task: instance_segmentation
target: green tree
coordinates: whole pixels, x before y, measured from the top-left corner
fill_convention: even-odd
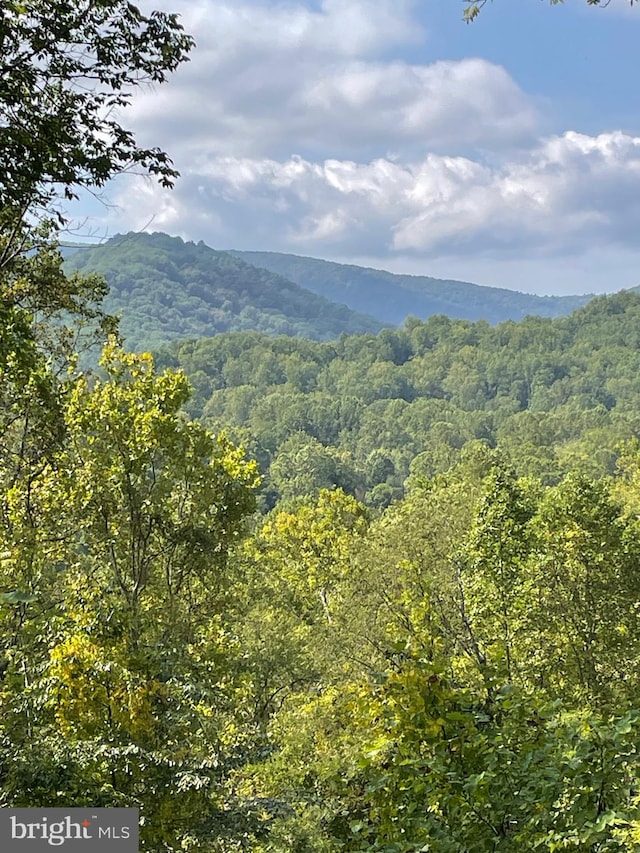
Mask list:
[[[530,591],[524,603],[525,622],[520,653],[521,665],[527,671],[529,681],[575,705],[587,704],[606,709],[625,707],[637,700],[638,628],[637,603],[640,591],[637,563],[640,543],[636,522],[611,495],[607,483],[591,481],[580,475],[568,475],[559,485],[546,492],[531,523],[532,548],[525,571],[524,586]]]
[[[640,759],[633,733],[638,720],[637,710],[609,719],[584,711],[576,714],[504,683],[489,694],[468,689],[450,680],[440,662],[425,658],[416,650],[408,650],[398,668],[387,672],[367,690],[351,691],[353,700],[351,719],[357,730],[350,735],[351,748],[362,742],[362,730],[369,732],[359,758],[359,773],[353,773],[353,758],[337,755],[342,759],[333,780],[325,782],[326,790],[339,793],[332,821],[326,820],[345,851],[394,851],[400,853],[427,849],[436,853],[573,849],[585,853],[633,850],[640,814],[634,782]]]
[[[145,817],[143,844],[149,850],[167,849],[178,836],[187,844],[190,822],[198,842],[234,830],[223,784],[230,763],[237,764],[243,749],[242,712],[244,691],[235,661],[240,656],[227,620],[227,599],[231,585],[227,557],[242,535],[244,520],[255,507],[256,466],[222,436],[214,437],[179,413],[190,389],[184,375],[172,371],[156,376],[150,356],[126,355],[110,344],[101,363],[108,376],[103,380],[78,379],[66,394],[63,410],[68,439],[28,482],[18,481],[6,492],[0,570],[4,675],[0,688],[1,799],[4,804],[30,805],[34,802],[139,805]]]
[[[241,577],[235,586],[238,599],[235,604],[238,622],[237,632],[243,647],[246,679],[251,685],[256,723],[269,744],[269,726],[273,715],[296,696],[303,696],[335,678],[342,634],[335,620],[341,612],[341,596],[351,569],[350,558],[353,547],[367,532],[367,516],[363,506],[340,490],[322,490],[315,502],[305,502],[288,511],[274,510],[244,546]]]
[[[351,490],[354,484],[354,475],[345,461],[335,449],[326,447],[313,437],[298,431],[282,442],[270,467],[270,479],[282,498],[287,499],[299,496],[314,496],[324,489],[339,487]]]
[[[194,40],[184,34],[175,14],[152,12],[147,16],[127,0],[106,0],[98,4],[89,0],[74,3],[7,0],[0,21],[1,66],[0,105],[0,145],[3,167],[0,183],[0,229],[4,235],[11,232],[27,210],[48,205],[61,193],[68,198],[75,196],[79,187],[100,187],[113,176],[135,165],[156,176],[168,186],[177,175],[166,154],[157,148],[139,147],[133,135],[116,119],[116,112],[129,105],[133,89],[146,82],[160,83],[186,59]]]
[[[263,851],[303,850],[402,853],[427,849],[443,853],[528,850],[626,851],[637,845],[639,823],[637,723],[637,525],[610,499],[606,485],[573,476],[552,489],[517,480],[491,451],[478,447],[445,477],[415,486],[408,498],[388,511],[362,540],[350,544],[350,566],[337,587],[330,623],[345,662],[329,679],[318,680],[316,691],[299,691],[276,713],[269,730],[278,751],[247,780],[252,790],[291,806],[291,816],[278,818],[269,841],[254,848]],[[630,469],[628,490],[637,487]]]
[[[334,591],[349,573],[349,557],[353,543],[363,535],[367,528],[367,518],[365,508],[353,498],[339,489],[333,490],[322,489],[315,501],[306,503],[293,511],[274,511],[267,520],[256,537],[256,558],[264,568],[269,567],[267,575],[280,591],[280,600],[288,600],[290,606],[303,620],[332,622],[332,599]]]

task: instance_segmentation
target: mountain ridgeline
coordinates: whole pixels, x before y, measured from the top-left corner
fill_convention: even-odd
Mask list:
[[[212,336],[221,332],[252,330],[268,334],[280,334],[326,340],[345,334],[380,330],[385,324],[311,292],[277,274],[254,266],[228,253],[215,251],[201,242],[196,244],[163,234],[132,233],[114,238],[95,248],[65,248],[68,268],[103,275],[111,289],[103,305],[107,312],[121,315],[120,329],[129,348],[136,350],[150,350],[179,338]]]
[[[640,849],[640,620],[640,292],[596,298],[567,316],[490,323],[436,315],[387,328],[312,342],[277,308],[279,294],[290,293],[299,319],[327,301],[237,258],[159,235],[138,235],[83,255],[91,270],[101,258],[132,340],[176,338],[154,356],[122,350],[96,306],[104,287],[96,276],[65,278],[55,246],[28,253],[0,276],[0,762],[0,799],[9,807],[82,805],[139,809],[140,849],[146,853],[418,853],[518,853],[529,850],[622,853]],[[259,299],[269,331],[224,331],[195,339],[194,315],[205,329],[214,310],[228,329]],[[105,345],[98,372],[76,370],[88,331]]]
[[[509,320],[519,320],[529,315],[548,317],[565,315],[588,302],[593,295],[561,296],[541,296],[454,280],[446,280],[425,276],[400,275],[381,270],[280,253],[245,251],[231,251],[233,255],[253,265],[272,271],[330,300],[343,302],[356,311],[365,311],[387,325],[401,325],[409,314],[423,319],[435,314],[443,314],[455,319],[484,320],[492,324]]]
[[[409,315],[422,319],[439,313],[455,319],[484,320],[492,324],[533,315],[548,317],[567,314],[589,301],[590,296],[543,297],[467,283],[404,275],[290,255],[258,252],[222,252],[160,233],[128,233],[97,247],[64,247],[68,269],[103,274],[111,288],[104,307],[108,312],[121,315],[121,331],[130,350],[153,350],[175,339],[206,337],[229,331],[254,331],[271,335],[286,335],[322,341],[356,333],[378,332],[384,327],[400,326]]]
[[[4,837],[62,846],[72,835],[68,806],[81,808],[84,838],[122,840],[144,853],[634,853],[640,841],[640,290],[603,297],[548,298],[286,256],[221,252],[162,234],[127,234],[96,247],[55,245],[66,222],[63,199],[98,190],[130,166],[170,187],[176,174],[165,151],[141,147],[113,110],[149,78],[159,84],[186,59],[195,42],[171,12],[143,14],[129,0],[77,3],[4,0],[1,29],[0,172],[0,809],[0,851],[19,849]],[[465,0],[469,21],[487,0]],[[100,826],[94,810],[125,818]],[[63,820],[42,817],[43,806],[68,815]]]

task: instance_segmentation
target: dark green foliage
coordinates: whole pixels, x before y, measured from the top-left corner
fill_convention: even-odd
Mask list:
[[[424,323],[412,319],[402,329],[340,338],[333,342],[319,343],[247,333],[225,335],[175,345],[161,357],[168,364],[185,367],[196,391],[189,410],[213,427],[244,427],[260,452],[264,473],[292,436],[303,434],[324,446],[341,472],[328,478],[375,506],[383,506],[402,495],[405,479],[429,478],[453,465],[465,444],[478,441],[504,449],[519,472],[541,477],[547,483],[557,482],[565,471],[578,470],[593,477],[614,473],[621,443],[632,438],[640,427],[639,349],[640,295],[632,291],[598,299],[566,318],[547,319],[530,317],[518,324],[510,322],[495,326],[435,316]]]
[[[156,11],[147,16],[126,0],[80,0],[70,3],[4,0],[0,19],[0,150],[2,154],[2,173],[0,177],[0,212],[10,210],[21,219],[27,210],[50,203],[57,195],[76,196],[78,187],[99,187],[115,175],[135,164],[170,186],[177,174],[166,154],[159,149],[138,147],[134,137],[114,116],[129,103],[133,89],[146,82],[160,83],[186,59],[194,41],[184,34],[176,15]],[[1,222],[2,232],[12,229]]]
[[[439,315],[378,332],[381,326],[231,256],[160,235],[132,235],[74,256],[80,269],[106,273],[113,288],[105,309],[124,311],[123,328],[133,348],[229,329],[212,337],[176,342],[157,359],[163,367],[186,367],[194,389],[181,371],[155,372],[151,355],[124,354],[113,337],[103,353],[101,377],[74,371],[79,341],[99,339],[115,326],[98,306],[104,287],[99,277],[64,276],[56,250],[25,239],[24,206],[52,200],[56,180],[70,196],[79,185],[97,186],[132,160],[169,182],[174,173],[163,152],[140,150],[120,125],[102,121],[102,108],[126,104],[128,87],[147,77],[160,82],[191,46],[171,15],[144,16],[122,0],[70,5],[9,2],[0,29],[6,73],[0,100],[0,144],[8,164],[0,204],[15,204],[0,219],[0,805],[132,805],[142,809],[141,847],[149,853],[375,853],[519,853],[527,850],[614,853],[640,849],[639,755],[640,691],[640,481],[640,293],[599,299],[567,318],[489,324]],[[497,319],[504,305],[501,292],[451,282],[436,310]],[[358,293],[381,294],[391,279],[384,273],[338,268]],[[76,62],[87,63],[105,89],[73,89]],[[425,280],[402,278],[403,293],[427,306]],[[256,515],[257,466],[231,440],[241,441],[266,473],[258,504],[267,517]],[[313,333],[331,343],[284,337]],[[217,434],[186,417],[185,405]]]
[[[112,313],[122,313],[121,331],[129,348],[139,350],[152,349],[178,338],[208,336],[227,331],[254,330],[268,334],[294,335],[320,340],[368,330],[378,331],[383,324],[370,317],[359,315],[342,305],[336,305],[303,289],[282,277],[250,265],[226,253],[213,251],[203,243],[193,244],[162,234],[130,234],[113,238],[102,246],[71,252],[67,249],[69,267],[105,276],[110,288],[104,307]]]
[[[638,360],[640,293],[598,299],[570,317],[491,325],[438,316],[391,329],[318,342],[245,330],[174,343],[157,358],[160,367],[187,369],[194,389],[180,370],[154,371],[152,356],[123,353],[114,338],[105,349],[100,376],[52,372],[73,365],[74,334],[92,323],[98,335],[109,326],[94,303],[102,293],[99,279],[64,278],[55,251],[40,251],[1,273],[3,412],[0,478],[0,804],[137,805],[142,813],[141,848],[151,853],[191,850],[206,853],[417,853],[518,853],[522,850],[622,853],[640,847],[640,802],[638,797],[640,485]],[[190,267],[157,250],[156,275],[176,282]],[[266,473],[256,512],[257,467],[231,441],[241,442]],[[239,261],[220,254],[222,268],[237,272]],[[178,243],[187,259],[201,248]],[[205,422],[189,420],[183,405]]]
[[[311,686],[301,685],[274,715],[271,732],[278,749],[250,773],[256,789],[289,805],[294,813],[278,821],[268,841],[252,849],[273,853],[288,850],[418,853],[517,853],[522,850],[635,851],[640,841],[638,725],[638,682],[637,567],[640,543],[636,514],[614,499],[611,485],[570,474],[559,486],[545,488],[533,479],[518,479],[495,450],[469,448],[451,472],[419,487],[384,513],[358,540],[353,536],[331,587],[331,625],[314,627],[319,660],[329,642],[332,656]],[[291,554],[285,526],[296,518],[280,513],[262,529],[271,535],[270,571],[265,572],[264,547],[255,556],[265,595],[280,582],[281,622],[295,611],[293,595],[313,573],[294,579],[290,566],[300,571],[302,548]],[[637,446],[618,490],[638,501]],[[324,557],[320,537],[314,536],[313,557]]]

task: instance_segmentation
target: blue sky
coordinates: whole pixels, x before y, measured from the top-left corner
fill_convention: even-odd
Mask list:
[[[637,82],[640,8],[615,0],[606,8],[590,7],[582,0],[552,6],[545,0],[493,0],[470,26],[463,23],[461,0],[163,0],[163,8],[181,13],[185,27],[198,42],[191,59],[165,86],[138,92],[122,121],[135,130],[141,142],[168,150],[182,176],[172,192],[163,191],[146,178],[125,176],[106,189],[107,208],[85,199],[73,209],[81,234],[103,237],[127,230],[160,230],[221,248],[281,251],[541,293],[606,292],[640,284],[640,99]]]

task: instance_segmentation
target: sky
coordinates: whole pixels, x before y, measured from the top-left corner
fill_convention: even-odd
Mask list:
[[[640,92],[636,72],[640,62],[640,6],[617,0],[602,9],[577,0],[551,6],[547,0],[492,0],[472,24],[463,23],[463,0],[146,0],[138,5],[180,13],[184,28],[197,39],[190,59],[161,87],[140,89],[121,119],[144,145],[159,146],[169,153],[181,175],[172,192],[141,176],[125,175],[106,187],[101,204],[85,196],[69,211],[76,221],[74,237],[101,239],[131,230],[162,231],[220,249],[280,251],[408,273],[463,280],[541,294],[612,292],[640,284]]]

